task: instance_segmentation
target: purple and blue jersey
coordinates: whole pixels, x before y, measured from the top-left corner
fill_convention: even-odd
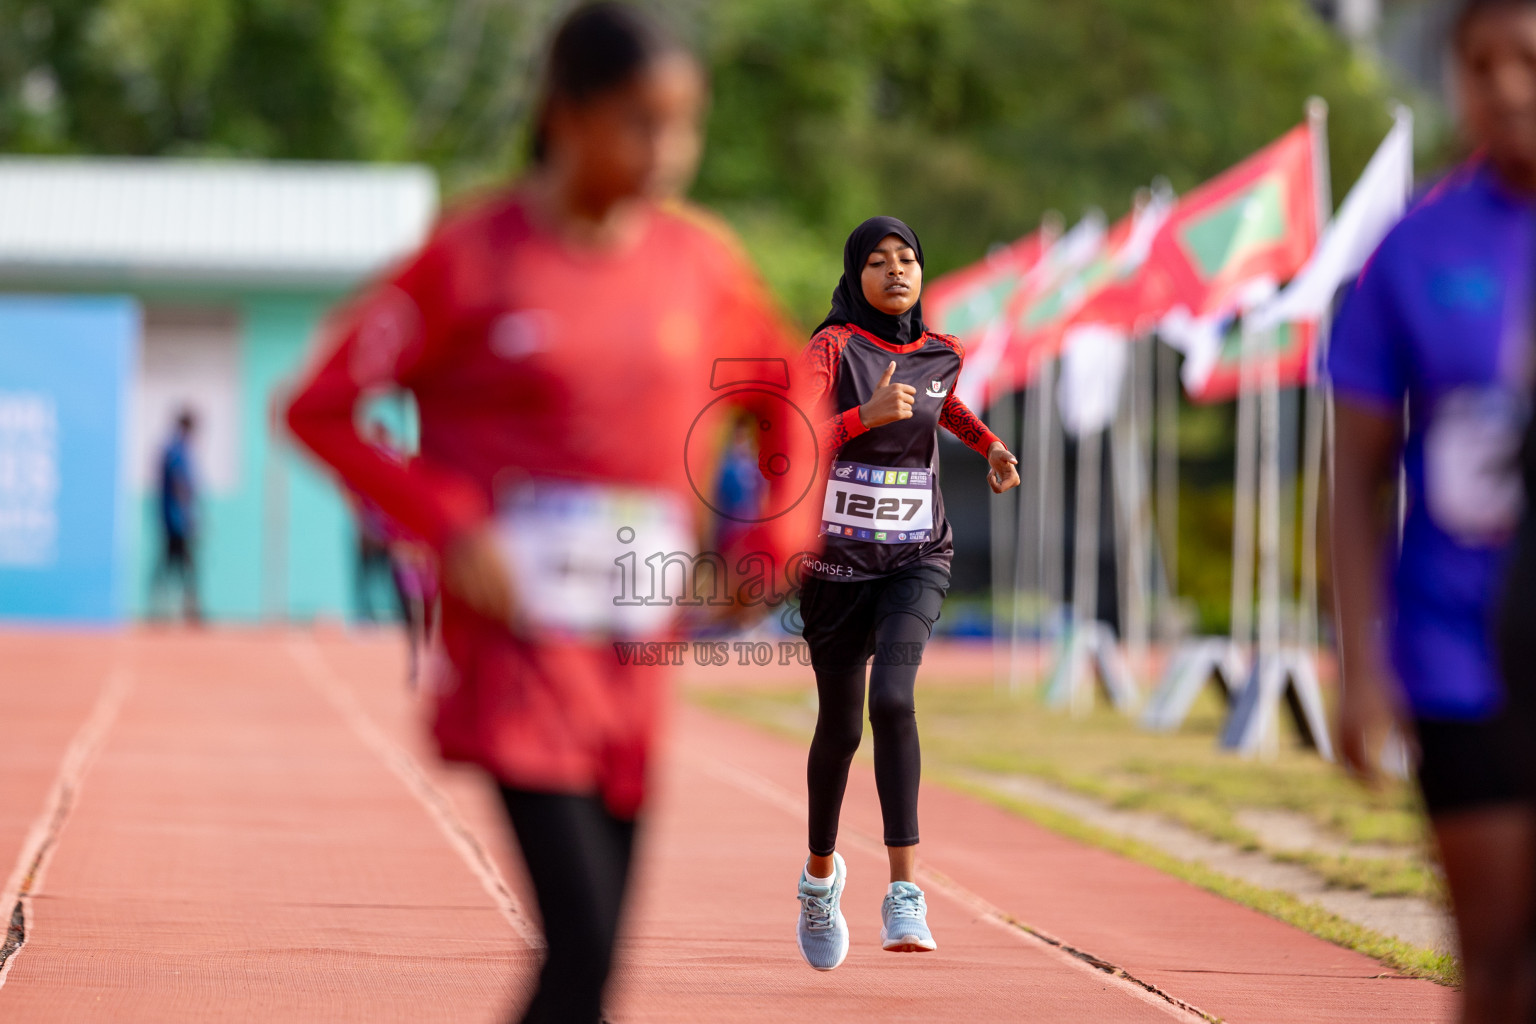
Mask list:
[[[1523,503],[1517,459],[1530,389],[1528,333],[1536,222],[1531,205],[1506,190],[1483,161],[1474,161],[1454,173],[1420,201],[1388,235],[1347,297],[1336,322],[1327,364],[1337,400],[1400,415],[1406,401],[1407,433],[1403,455],[1407,497],[1401,549],[1392,567],[1390,639],[1392,662],[1414,714],[1432,719],[1477,719],[1495,712],[1504,697],[1491,637],[1508,544]]]

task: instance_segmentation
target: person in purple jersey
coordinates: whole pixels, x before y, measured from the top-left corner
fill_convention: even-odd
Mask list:
[[[1516,455],[1527,417],[1531,359],[1529,330],[1536,221],[1536,0],[1472,0],[1462,8],[1453,39],[1462,123],[1478,154],[1428,193],[1385,239],[1340,311],[1328,363],[1337,407],[1333,546],[1342,664],[1340,747],[1346,766],[1366,779],[1376,778],[1381,743],[1395,721],[1416,742],[1419,779],[1455,912],[1464,972],[1462,1022],[1529,1021],[1536,1004],[1536,907],[1532,887],[1536,853],[1536,812],[1527,763],[1532,734],[1510,709],[1491,639],[1508,544],[1523,502]],[[1407,480],[1400,547],[1392,507],[1400,459]]]
[[[812,495],[821,502],[823,549],[803,564],[800,611],[817,685],[820,710],[808,760],[809,857],[799,879],[797,940],[803,958],[820,971],[839,966],[849,950],[848,927],[839,905],[847,870],[835,849],[839,815],[851,760],[862,738],[867,663],[869,714],[875,747],[875,770],[890,866],[890,884],[882,905],[882,949],[911,953],[937,948],[926,922],[925,896],[914,881],[920,760],[914,698],[917,668],[948,589],[953,543],[939,484],[936,428],[943,426],[988,460],[990,488],[999,494],[1020,484],[1014,456],[953,393],[964,359],[959,340],[927,330],[921,312],[923,253],[916,233],[896,218],[875,217],[857,227],[845,245],[843,275],[834,293],[831,311],[812,338],[802,362],[809,394],[832,414],[818,426],[819,447],[830,467],[825,489]]]

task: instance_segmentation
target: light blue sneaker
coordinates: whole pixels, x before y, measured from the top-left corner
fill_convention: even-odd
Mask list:
[[[840,900],[846,881],[846,867],[841,855],[834,853],[834,876],[830,887],[810,884],[803,868],[799,884],[798,898],[801,908],[797,929],[797,940],[800,952],[808,964],[817,970],[828,971],[835,969],[845,960],[850,944],[846,921],[840,909]]]
[[[900,952],[920,952],[936,950],[936,944],[926,923],[926,903],[923,891],[912,882],[892,882],[882,904],[882,948],[887,951]]]

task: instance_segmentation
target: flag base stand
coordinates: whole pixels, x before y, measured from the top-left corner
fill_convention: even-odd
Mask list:
[[[1044,702],[1051,708],[1070,710],[1074,715],[1086,714],[1093,704],[1095,679],[1101,693],[1111,706],[1128,715],[1133,711],[1138,699],[1137,687],[1112,629],[1105,622],[1070,622],[1064,632],[1064,641],[1043,695]]]
[[[1279,707],[1283,701],[1304,742],[1326,760],[1334,761],[1334,753],[1314,660],[1310,652],[1294,648],[1282,650],[1255,663],[1227,718],[1219,743],[1225,749],[1249,755],[1260,753],[1266,745],[1276,741]]]
[[[1247,660],[1240,648],[1226,637],[1206,637],[1185,642],[1175,652],[1142,718],[1143,727],[1154,731],[1169,732],[1177,730],[1183,723],[1200,692],[1209,684],[1215,683],[1230,713],[1247,681]]]

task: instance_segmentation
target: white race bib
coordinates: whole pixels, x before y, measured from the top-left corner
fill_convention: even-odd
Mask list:
[[[933,472],[927,469],[898,469],[839,461],[832,466],[824,502],[821,533],[875,543],[899,544],[932,540],[933,530]]]
[[[1491,545],[1507,540],[1515,528],[1525,504],[1519,456],[1526,415],[1523,404],[1504,389],[1464,389],[1449,394],[1437,406],[1424,440],[1426,506],[1431,519],[1454,538],[1467,545]]]
[[[497,515],[499,541],[523,615],[539,632],[559,637],[616,636],[634,638],[663,635],[670,627],[678,609],[672,601],[642,603],[634,597],[651,593],[646,557],[682,553],[691,557],[697,545],[682,503],[666,492],[568,481],[535,481],[499,496]]]

